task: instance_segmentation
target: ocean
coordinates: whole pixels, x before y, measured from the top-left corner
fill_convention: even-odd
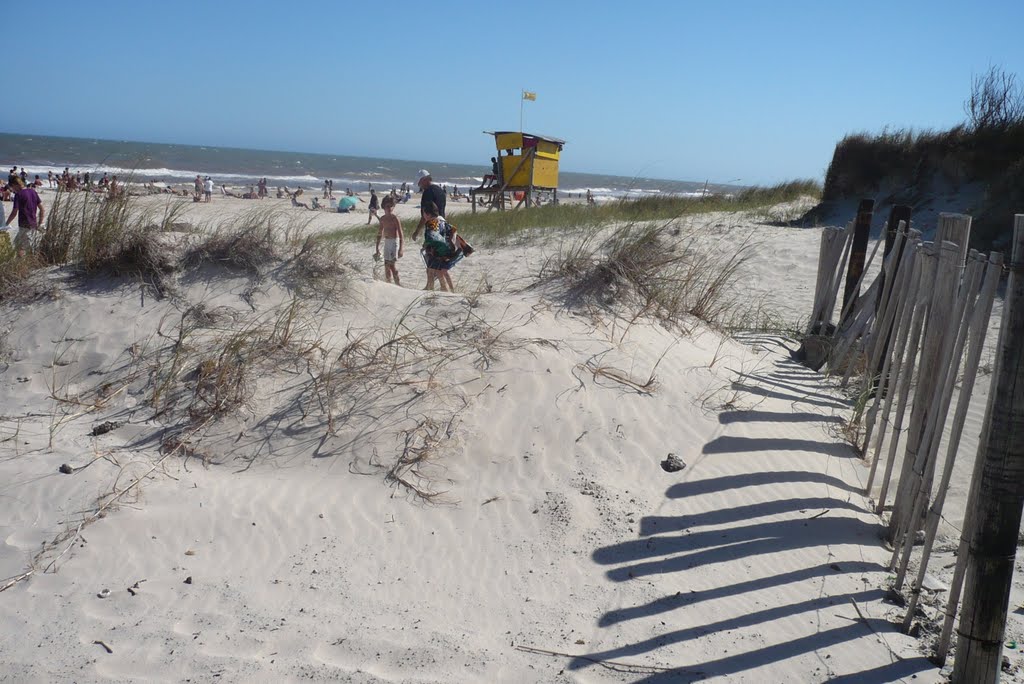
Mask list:
[[[12,166],[24,167],[30,178],[38,175],[45,181],[48,170],[58,174],[68,167],[72,173],[91,173],[95,180],[105,173],[140,182],[151,181],[172,184],[190,184],[197,174],[212,176],[217,184],[246,186],[266,176],[269,187],[284,186],[318,190],[328,178],[333,180],[335,190],[366,191],[370,183],[379,189],[388,190],[405,182],[414,184],[417,171],[422,168],[430,169],[435,183],[460,186],[463,190],[481,183],[483,174],[491,172],[489,159],[477,165],[277,151],[0,133],[0,166],[7,170]],[[598,200],[659,195],[701,195],[704,183],[569,172],[561,171],[559,195],[584,193],[589,189]],[[713,192],[729,192],[736,188],[711,184],[707,190]]]

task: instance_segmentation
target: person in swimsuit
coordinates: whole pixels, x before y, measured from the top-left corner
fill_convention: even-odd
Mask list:
[[[404,255],[404,237],[400,220],[393,212],[395,203],[392,197],[386,196],[380,204],[385,214],[379,218],[380,225],[378,233],[374,258],[378,259],[381,254],[381,240],[384,240],[384,252],[385,278],[388,283],[392,282],[392,276],[396,285],[401,285],[396,261]]]

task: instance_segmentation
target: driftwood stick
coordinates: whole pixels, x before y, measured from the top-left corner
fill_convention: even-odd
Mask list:
[[[652,666],[633,664],[620,661],[604,660],[581,654],[574,654],[514,644],[513,648],[523,652],[558,657],[564,657],[588,661],[610,670],[623,673],[642,674],[675,673],[693,675],[704,675],[701,671],[679,668]]]

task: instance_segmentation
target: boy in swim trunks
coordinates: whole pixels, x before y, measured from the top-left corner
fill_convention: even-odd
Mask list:
[[[379,258],[381,254],[381,240],[384,239],[384,253],[385,277],[387,282],[391,283],[393,275],[395,285],[401,285],[397,266],[397,259],[402,257],[404,252],[404,237],[400,221],[393,212],[395,203],[393,197],[387,196],[381,201],[380,207],[384,210],[384,215],[378,218],[380,223],[376,244],[375,259]]]

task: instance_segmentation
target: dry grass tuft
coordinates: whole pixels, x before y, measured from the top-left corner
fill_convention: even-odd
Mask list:
[[[32,273],[45,264],[35,255],[29,254],[22,256],[11,254],[6,259],[0,260],[0,302],[19,300],[26,298],[30,298],[32,294],[25,289]]]
[[[55,265],[72,264],[86,274],[105,273],[117,276],[140,277],[162,294],[169,288],[168,275],[176,270],[177,264],[172,242],[162,236],[182,225],[178,218],[182,208],[181,202],[170,201],[159,211],[138,209],[131,196],[102,197],[88,193],[58,193],[49,214],[46,228],[40,241],[39,256],[43,263]]]
[[[265,266],[276,260],[279,254],[278,241],[273,224],[268,222],[249,225],[227,225],[218,229],[205,239],[191,247],[185,255],[183,261],[186,267],[194,267],[204,263],[211,263],[255,275],[261,274]]]
[[[734,283],[740,268],[751,255],[752,244],[749,237],[737,242],[724,236],[716,237],[691,229],[687,232],[671,223],[662,225],[630,224],[615,229],[601,241],[588,233],[563,244],[541,267],[539,277],[541,283],[559,282],[566,285],[565,300],[569,306],[593,307],[627,316],[632,322],[643,316],[651,316],[669,324],[684,325],[688,316],[722,328],[741,305]]]

